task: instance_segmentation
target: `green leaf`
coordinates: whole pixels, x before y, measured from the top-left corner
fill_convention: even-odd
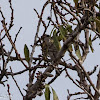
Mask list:
[[[79,47],[79,45],[74,43],[73,46],[74,44],[75,53],[79,59],[81,59],[81,55]]]
[[[95,20],[94,19],[91,15],[89,18],[90,23],[91,22]]]
[[[75,52],[78,58],[81,59],[81,55],[79,47]]]
[[[67,25],[65,29],[67,31],[71,33],[72,33],[72,26],[71,25]]]
[[[59,100],[57,95],[54,89],[52,87],[53,96],[53,100]]]
[[[64,40],[64,41],[68,38],[66,37],[68,34],[68,32],[72,33],[73,29],[72,31],[72,26],[70,25],[66,25],[65,27],[62,25],[60,25],[59,28],[60,33],[58,38],[60,39],[58,40]]]
[[[68,49],[71,53],[73,51],[72,44],[71,44]]]
[[[50,92],[51,94],[49,86],[47,83],[45,86],[45,100],[50,100]]]
[[[57,33],[56,30],[54,30],[53,35],[52,39],[53,37],[53,41],[55,45],[59,52],[60,48],[61,50],[61,45],[58,39],[58,36],[55,34]]]
[[[75,4],[76,8],[78,5],[78,0],[73,0]]]
[[[29,50],[26,44],[24,46],[24,52],[25,60],[29,63],[30,58],[29,57]]]
[[[92,21],[96,22],[96,29],[100,34],[100,16],[98,16],[95,18],[93,18],[92,15],[89,19],[90,23]]]
[[[89,41],[89,45],[92,52],[93,54],[94,50],[92,46],[91,34],[90,33]]]
[[[50,38],[54,30],[54,27],[51,31],[50,36]]]
[[[96,23],[96,27],[99,33],[100,33],[100,17],[96,18],[94,20]]]
[[[66,37],[65,36],[67,33],[64,27],[62,26],[64,25],[60,25],[59,28],[60,33],[61,37],[61,41],[62,39],[66,40]]]

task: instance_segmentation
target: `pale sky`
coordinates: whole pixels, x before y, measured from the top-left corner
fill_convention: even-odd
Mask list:
[[[18,37],[18,39],[16,43],[16,47],[17,47],[19,52],[20,52],[22,57],[24,57],[23,48],[24,48],[24,44],[27,44],[31,51],[30,45],[33,44],[35,32],[36,32],[37,23],[38,19],[36,14],[33,9],[36,8],[40,15],[41,9],[46,0],[12,0],[12,4],[14,9],[14,25],[10,33],[12,36],[13,39],[15,35],[18,31],[20,27],[23,27]],[[73,92],[78,91],[78,88],[74,85],[73,84],[68,78],[65,78],[65,73],[66,72],[62,73],[60,77],[52,84],[50,85],[53,87],[57,94],[59,98],[59,100],[67,100],[67,89],[69,89],[71,93],[75,93]],[[87,70],[92,69],[93,69],[94,66],[98,64],[99,65],[100,65],[100,61],[99,57],[100,53],[100,46],[98,46],[99,42],[97,41],[96,40],[93,44],[95,50],[94,53],[90,53],[87,58],[87,59],[83,65],[84,65]],[[10,91],[12,96],[12,100],[22,100],[22,97],[19,92],[14,82],[10,76],[8,83],[7,81],[5,84],[9,83],[11,85],[10,87]],[[8,0],[0,0],[0,4],[1,8],[4,13],[6,20],[6,22],[9,22],[10,14],[10,12]],[[24,86],[27,84],[28,80],[27,73],[26,73],[19,76],[15,76],[15,78],[18,82],[19,86],[20,86],[23,93],[25,94],[23,88],[28,89]],[[7,93],[7,89],[0,84],[0,100],[9,100],[8,97]],[[22,63],[21,65],[18,61],[15,66],[15,63],[9,63],[9,66],[12,65],[12,68],[14,72],[18,71],[22,69],[24,69]],[[8,40],[5,40],[4,43],[6,44],[5,48],[9,50],[11,48],[9,48],[10,46]],[[45,11],[44,19],[46,20],[47,14],[48,16],[49,6]],[[39,97],[38,96],[33,100],[45,100],[44,97],[45,96]],[[95,83],[97,76],[96,78],[96,74],[94,75],[92,75],[91,79],[94,80],[94,84]],[[70,76],[77,78],[74,76],[78,74],[74,73],[71,73],[73,72],[69,70],[69,73],[72,75]],[[42,27],[39,34],[41,34],[42,29],[43,30]],[[0,15],[0,19],[1,21],[1,17]],[[1,27],[1,23],[0,26]],[[1,31],[1,28],[0,29]]]

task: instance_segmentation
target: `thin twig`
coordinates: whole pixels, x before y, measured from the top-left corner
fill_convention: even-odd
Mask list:
[[[23,96],[24,96],[20,89],[20,86],[19,88],[18,84],[13,75],[11,75],[13,80],[14,80],[15,83],[19,91],[23,98]],[[10,66],[11,74],[12,72],[12,68]]]

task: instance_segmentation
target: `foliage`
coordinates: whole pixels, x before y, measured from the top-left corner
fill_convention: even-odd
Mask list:
[[[50,93],[50,88],[48,84],[46,84],[45,87],[45,100],[50,100],[50,95],[51,91]],[[53,95],[53,100],[59,100],[57,95],[54,89],[51,87]]]
[[[39,19],[34,40],[32,45],[31,43],[31,51],[29,46],[29,49],[26,43],[24,46],[24,51],[23,49],[24,59],[18,50],[16,44],[18,36],[22,28],[21,26],[15,37],[13,42],[12,35],[10,33],[15,23],[14,22],[14,11],[13,7],[12,0],[8,0],[10,6],[9,6],[11,11],[10,22],[8,23],[5,17],[5,15],[2,9],[2,7],[0,7],[0,18],[2,18],[1,22],[0,23],[3,27],[0,27],[0,58],[1,56],[0,63],[2,64],[0,67],[0,84],[3,84],[5,87],[5,82],[8,82],[9,78],[9,76],[11,76],[15,83],[20,93],[23,98],[23,100],[32,100],[32,99],[37,97],[38,94],[38,96],[42,96],[44,89],[45,100],[50,100],[51,98],[51,94],[53,94],[53,100],[59,100],[59,98],[56,93],[56,91],[52,88],[54,87],[50,87],[52,83],[56,82],[56,79],[62,75],[62,72],[65,72],[65,76],[63,77],[67,76],[72,82],[76,87],[80,88],[81,91],[77,91],[73,93],[72,94],[70,90],[68,90],[67,100],[72,100],[72,96],[75,100],[80,99],[99,100],[100,94],[100,70],[98,73],[97,71],[98,67],[98,63],[96,66],[91,66],[92,67],[93,71],[89,70],[88,72],[84,63],[86,61],[87,57],[91,52],[90,51],[94,52],[93,42],[100,39],[100,6],[98,3],[99,0],[74,0],[70,1],[66,0],[46,0],[45,4],[44,4],[40,14],[38,12],[35,8],[34,10],[37,14],[37,18]],[[27,86],[27,89],[25,90],[26,94],[24,95],[20,88],[20,87],[14,77],[16,75],[20,77],[21,77],[21,74],[25,74],[26,70],[28,73],[26,77],[29,78],[29,81],[25,87]],[[12,62],[16,65],[15,61],[17,61],[21,63],[24,67],[24,69],[18,69],[21,71],[17,71],[17,69],[15,73],[12,69],[13,65]],[[45,11],[48,6],[48,4],[50,9],[47,11],[50,11],[50,15],[46,15],[49,17],[47,19],[43,19],[46,17],[44,17]],[[7,90],[9,97],[10,100],[11,100],[10,85],[11,84],[7,84]],[[4,47],[8,45],[3,41],[6,41],[7,39],[12,47],[8,50]],[[92,81],[90,76],[94,74],[95,76],[97,73],[97,80],[96,82]],[[77,73],[74,78],[70,76],[74,73]],[[45,30],[41,32],[39,31],[41,27]],[[37,53],[36,49],[42,51]],[[68,72],[70,68],[71,73],[69,74]],[[47,30],[50,30],[48,34],[47,35]],[[49,81],[45,80],[49,77]],[[80,94],[86,94],[81,96],[80,98]],[[66,53],[69,54],[66,58]],[[4,81],[5,77],[6,75],[6,80]],[[53,27],[52,30],[51,29],[50,31],[51,27]],[[14,54],[12,53],[14,50]],[[26,62],[28,63],[26,66]],[[87,66],[89,66],[89,62]],[[8,69],[10,69],[10,73],[9,71]],[[24,35],[23,36],[25,39]],[[53,71],[54,73],[51,72]]]
[[[24,53],[26,61],[29,63],[30,58],[29,57],[29,50],[26,44],[24,46]]]

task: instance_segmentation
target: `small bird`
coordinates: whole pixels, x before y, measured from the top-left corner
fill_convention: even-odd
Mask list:
[[[43,42],[42,47],[43,55],[45,56],[49,56],[50,57],[52,61],[54,61],[58,52],[57,47],[56,47],[52,38],[53,37],[48,36],[50,35],[45,34],[44,36],[43,34]]]
[[[49,57],[51,58],[51,62],[55,62],[55,60],[57,55],[59,51],[56,46],[52,38],[53,37],[49,37],[51,36],[45,34],[45,35],[42,36],[43,40],[42,47],[42,53],[44,57],[50,56]],[[67,66],[66,63],[60,60],[58,61],[56,61],[56,63],[57,65],[55,66],[54,67],[56,71],[57,74],[60,74],[60,70],[62,70],[58,67],[58,63],[59,64],[65,66]]]

